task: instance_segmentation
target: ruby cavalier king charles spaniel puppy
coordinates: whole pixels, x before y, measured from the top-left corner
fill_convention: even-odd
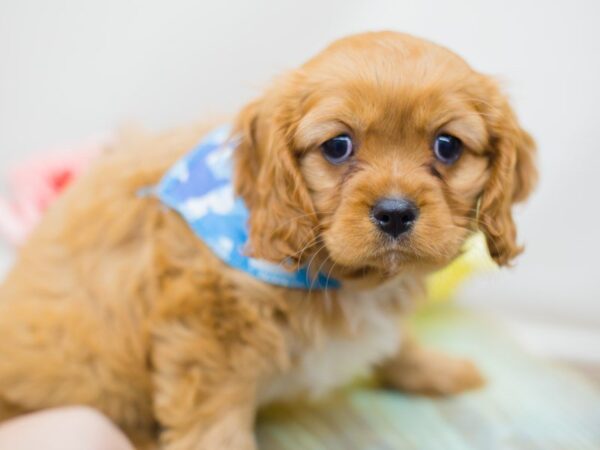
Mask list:
[[[457,258],[466,239],[479,229],[485,235],[491,256],[500,265],[507,265],[521,251],[510,209],[528,196],[536,180],[534,141],[521,127],[496,81],[471,69],[460,57],[439,45],[398,32],[356,34],[335,42],[314,58],[275,81],[262,96],[244,107],[230,124],[195,125],[159,135],[127,132],[108,147],[87,172],[54,203],[22,249],[0,290],[0,421],[35,410],[65,405],[89,405],[110,417],[140,448],[249,450],[257,447],[253,431],[256,409],[271,402],[319,396],[369,370],[383,385],[411,393],[452,394],[481,385],[482,377],[472,363],[422,347],[402,329],[402,318],[419,295],[424,277]]]

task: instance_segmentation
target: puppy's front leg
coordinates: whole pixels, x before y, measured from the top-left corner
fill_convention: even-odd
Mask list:
[[[253,432],[254,416],[254,406],[252,400],[245,398],[247,394],[243,389],[237,390],[233,387],[229,390],[215,389],[209,397],[203,394],[203,398],[198,405],[190,405],[193,400],[181,396],[186,394],[192,398],[197,397],[191,392],[186,392],[189,388],[189,380],[178,386],[173,386],[173,392],[161,392],[157,395],[165,398],[157,400],[156,412],[161,424],[164,428],[160,436],[161,448],[167,450],[210,450],[214,449],[235,450],[255,450],[256,446]]]
[[[154,371],[154,406],[155,414],[162,429],[160,437],[161,448],[172,450],[212,450],[216,449],[237,450],[252,450],[256,449],[253,431],[255,411],[254,401],[255,383],[251,377],[238,377],[220,360],[225,356],[218,347],[209,348],[193,335],[186,335],[179,330],[174,329],[156,340],[153,359]]]
[[[484,380],[477,368],[472,362],[459,358],[450,356],[438,351],[421,346],[412,336],[407,336],[400,350],[395,356],[378,367],[376,373],[384,385],[411,393],[430,395],[447,395],[456,394],[466,390],[476,388],[484,384]]]

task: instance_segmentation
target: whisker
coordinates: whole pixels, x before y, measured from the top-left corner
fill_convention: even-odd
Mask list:
[[[310,267],[315,258],[322,250],[326,248],[325,244],[323,244],[313,255],[309,261],[306,268],[307,274],[310,278],[311,274]],[[313,289],[314,283],[312,279],[309,288],[308,296],[310,297],[311,294]]]
[[[335,262],[334,261],[330,269],[329,270],[326,278],[324,294],[329,301],[329,282],[331,275],[331,274],[337,263]]]

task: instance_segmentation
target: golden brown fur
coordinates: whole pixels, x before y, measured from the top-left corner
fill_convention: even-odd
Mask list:
[[[386,384],[415,392],[453,393],[480,383],[478,372],[469,363],[431,354],[414,343],[377,346],[393,334],[386,319],[400,315],[425,274],[452,261],[467,236],[478,226],[486,235],[493,258],[504,266],[520,252],[511,215],[512,203],[525,199],[535,183],[532,139],[519,126],[503,95],[491,79],[475,72],[450,51],[407,35],[386,32],[353,36],[337,42],[296,71],[285,76],[239,114],[235,130],[242,138],[236,154],[236,187],[250,209],[250,250],[255,256],[291,265],[304,264],[345,281],[340,292],[303,292],[267,285],[229,268],[216,258],[174,213],[163,208],[155,198],[137,196],[138,189],[155,184],[176,159],[190,149],[210,127],[191,127],[156,137],[140,135],[124,136],[54,205],[23,249],[0,292],[0,420],[36,409],[68,404],[88,404],[107,414],[140,445],[151,445],[158,433],[165,449],[254,449],[252,430],[255,410],[259,404],[302,392],[313,368],[309,358],[340,354],[366,341],[364,362],[377,370]],[[378,198],[396,193],[412,197],[422,211],[410,238],[394,245],[382,241],[369,218],[368,209]],[[335,167],[321,158],[319,144],[341,132],[351,134],[358,144],[355,161]],[[432,160],[431,139],[441,129],[462,139],[467,149],[455,166],[444,166]]]

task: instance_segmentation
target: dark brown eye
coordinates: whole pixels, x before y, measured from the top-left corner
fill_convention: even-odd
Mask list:
[[[348,160],[353,155],[353,143],[351,138],[347,135],[340,135],[323,143],[321,147],[325,159],[331,163],[336,165],[341,164]]]
[[[457,138],[451,135],[445,134],[441,134],[436,137],[433,150],[437,159],[444,164],[450,165],[457,161],[462,153],[463,147],[462,142]]]

